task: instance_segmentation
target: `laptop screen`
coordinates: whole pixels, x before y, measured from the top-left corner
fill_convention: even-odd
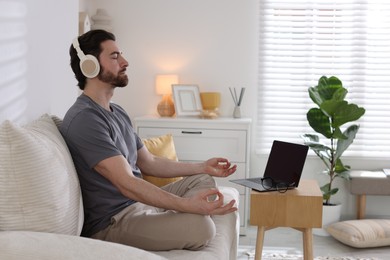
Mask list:
[[[300,144],[291,143],[275,140],[272,147],[267,163],[264,174],[264,177],[271,177],[274,181],[279,182],[285,182],[289,184],[295,182],[294,186],[298,186],[307,155],[308,151],[308,146]]]

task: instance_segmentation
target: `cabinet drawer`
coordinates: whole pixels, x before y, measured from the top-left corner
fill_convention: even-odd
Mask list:
[[[162,128],[138,127],[138,133],[141,138],[148,138],[165,134],[173,134],[174,142],[178,157],[181,160],[206,160],[212,157],[224,157],[235,162],[245,162],[246,154],[246,146],[247,132],[238,130],[222,130],[187,128],[178,129],[166,128]]]

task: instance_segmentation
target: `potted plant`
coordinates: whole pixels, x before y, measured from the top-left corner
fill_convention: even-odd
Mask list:
[[[348,103],[345,99],[348,91],[342,86],[342,82],[336,77],[333,76],[329,78],[323,76],[318,80],[318,85],[314,87],[310,87],[308,91],[311,99],[318,107],[312,108],[307,112],[307,121],[314,131],[322,135],[328,140],[327,144],[320,142],[320,137],[316,134],[306,134],[302,135],[305,144],[310,147],[326,166],[325,171],[329,178],[329,181],[321,187],[325,206],[331,204],[331,196],[336,194],[339,189],[332,186],[334,180],[338,177],[346,179],[349,179],[348,171],[351,167],[343,164],[341,160],[341,156],[354,140],[359,128],[357,124],[350,124],[343,132],[341,128],[344,124],[358,120],[365,113],[365,109],[352,103]]]
[[[352,103],[348,103],[345,99],[348,92],[342,85],[342,82],[335,76],[330,77],[322,76],[319,80],[317,86],[308,88],[310,99],[318,106],[310,109],[307,113],[307,119],[309,124],[317,134],[303,134],[302,137],[305,144],[309,146],[312,151],[319,157],[326,167],[325,173],[329,176],[327,183],[320,187],[323,195],[323,205],[332,205],[331,201],[331,197],[337,193],[339,188],[333,186],[333,181],[337,178],[349,179],[348,173],[350,166],[343,164],[341,158],[342,154],[350,145],[354,140],[359,129],[359,125],[349,123],[344,132],[341,128],[344,124],[356,121],[364,115],[365,109]],[[318,133],[327,139],[326,143],[321,142]]]

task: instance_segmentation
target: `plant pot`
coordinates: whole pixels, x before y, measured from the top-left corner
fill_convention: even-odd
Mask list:
[[[341,211],[342,205],[340,204],[336,204],[332,205],[323,205],[322,224],[322,228],[315,228],[313,229],[313,233],[314,235],[323,236],[330,236],[330,234],[326,231],[326,227],[331,224],[337,222],[339,222],[341,217]]]

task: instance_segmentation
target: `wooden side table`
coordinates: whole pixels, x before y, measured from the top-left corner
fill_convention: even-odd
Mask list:
[[[290,190],[284,193],[274,192],[262,192],[252,191],[250,201],[250,224],[258,227],[255,256],[255,260],[260,260],[262,256],[262,251],[265,231],[277,227],[290,227],[298,230],[303,233],[303,244],[304,260],[313,260],[312,228],[322,228],[322,202],[323,204],[322,194],[316,180],[301,180],[299,185],[296,189]]]

